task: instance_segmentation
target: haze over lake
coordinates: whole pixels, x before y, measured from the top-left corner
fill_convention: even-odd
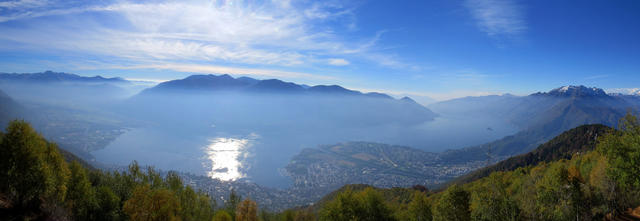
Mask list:
[[[408,127],[388,125],[356,128],[335,128],[331,130],[320,130],[302,125],[298,127],[263,129],[251,131],[204,124],[191,127],[182,127],[150,126],[131,129],[102,150],[92,152],[98,161],[106,164],[125,165],[136,159],[140,164],[151,165],[163,170],[178,170],[225,180],[247,179],[263,185],[282,188],[290,185],[290,180],[278,172],[289,163],[291,157],[305,148],[313,148],[319,145],[351,141],[367,141],[403,145],[434,152],[480,144],[492,141],[517,132],[516,127],[498,119],[476,118],[471,116],[455,115],[441,115],[434,120]],[[184,128],[199,128],[189,130]]]

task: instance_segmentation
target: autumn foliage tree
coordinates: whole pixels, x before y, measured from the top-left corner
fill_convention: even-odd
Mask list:
[[[143,185],[134,190],[132,198],[125,202],[123,209],[130,219],[134,221],[138,220],[141,221],[165,221],[178,220],[177,216],[180,210],[180,206],[178,200],[175,195],[166,189],[153,189],[148,185]]]
[[[618,196],[616,201],[615,210],[622,210],[632,206],[637,206],[640,202],[640,196],[639,192],[640,188],[640,121],[636,115],[629,113],[621,120],[618,126],[618,130],[611,133],[604,137],[601,141],[598,150],[608,159],[608,166],[607,175],[613,179],[616,183],[615,190]]]
[[[246,199],[239,203],[236,209],[236,213],[235,220],[238,221],[257,221],[258,219],[257,209],[257,204],[253,201],[249,199]]]

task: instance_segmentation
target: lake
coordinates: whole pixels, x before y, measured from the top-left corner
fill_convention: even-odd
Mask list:
[[[443,115],[430,122],[412,126],[387,125],[363,128],[341,128],[326,126],[302,125],[298,127],[276,128],[261,127],[249,128],[225,128],[207,123],[207,127],[183,127],[149,126],[132,129],[120,136],[104,149],[92,152],[98,162],[114,165],[127,165],[135,159],[142,165],[152,165],[161,170],[177,170],[224,180],[246,179],[270,187],[284,188],[290,185],[290,180],[278,171],[286,166],[291,158],[305,148],[313,148],[320,145],[351,141],[367,141],[408,146],[427,151],[435,152],[485,143],[516,133],[517,128],[499,119],[480,119],[464,116],[449,116]]]

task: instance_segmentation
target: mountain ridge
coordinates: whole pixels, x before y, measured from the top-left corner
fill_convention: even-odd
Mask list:
[[[583,85],[576,86],[572,85],[568,85],[553,89],[548,92],[538,92],[531,95],[538,96],[545,95],[549,96],[564,97],[580,97],[591,96],[595,97],[602,96],[609,96],[603,89],[595,87],[587,87]]]
[[[210,74],[206,75],[191,75],[185,78],[173,80],[161,83],[154,87],[146,89],[139,94],[166,93],[182,91],[189,92],[240,92],[269,93],[302,94],[325,95],[358,96],[377,98],[394,99],[393,97],[383,93],[375,92],[364,93],[356,90],[351,90],[338,85],[320,85],[310,86],[284,81],[277,79],[270,79],[260,80],[248,77],[242,77],[234,78],[227,74],[219,75]]]
[[[640,109],[640,99],[629,97],[611,96],[599,88],[582,86],[564,86],[545,92],[540,92],[525,96],[489,96],[461,98],[429,105],[428,107],[438,113],[443,112],[474,116],[479,118],[492,117],[517,127],[520,132],[496,141],[484,144],[450,151],[450,160],[468,160],[467,156],[475,159],[487,152],[489,147],[493,147],[494,154],[500,154],[505,157],[526,153],[534,148],[539,144],[543,143],[565,131],[586,124],[603,124],[614,128],[620,119],[629,111]],[[462,155],[465,151],[469,154]]]
[[[529,152],[508,158],[495,164],[484,167],[465,175],[459,177],[449,182],[449,184],[462,184],[469,183],[487,176],[492,172],[503,171],[511,171],[521,167],[532,166],[540,164],[538,163],[555,161],[563,159],[570,159],[574,154],[578,154],[594,150],[597,143],[598,138],[614,130],[610,127],[598,124],[580,126],[567,131],[540,145],[535,149]],[[448,186],[447,184],[442,186]]]
[[[83,76],[62,72],[44,71],[46,72],[32,73],[0,73],[0,80],[11,81],[34,82],[74,82],[97,83],[129,83],[129,81],[119,77],[106,78],[98,75],[91,77]]]

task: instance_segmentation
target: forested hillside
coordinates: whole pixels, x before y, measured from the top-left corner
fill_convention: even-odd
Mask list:
[[[511,171],[521,167],[534,166],[540,163],[556,161],[563,159],[571,159],[574,154],[579,154],[588,152],[595,149],[598,137],[607,134],[612,128],[602,125],[585,125],[572,129],[561,134],[528,153],[512,157],[490,166],[485,167],[455,179],[449,183],[461,184],[470,182],[487,176],[494,172],[503,171]]]
[[[257,217],[257,206],[250,199],[241,202],[241,198],[233,193],[224,205],[219,205],[207,195],[184,185],[176,173],[170,172],[164,177],[152,168],[141,168],[135,162],[130,165],[127,171],[117,172],[108,172],[85,168],[86,163],[78,162],[78,158],[69,153],[61,154],[56,144],[47,141],[27,123],[23,121],[12,121],[7,128],[5,133],[0,133],[0,220],[213,220],[229,220],[234,217]],[[73,161],[68,163],[65,159]]]
[[[379,189],[364,185],[349,185],[327,196],[312,206],[297,208],[274,214],[259,210],[259,205],[249,199],[243,200],[235,192],[221,205],[207,195],[184,184],[177,174],[171,172],[164,176],[152,168],[141,168],[134,161],[126,171],[108,172],[86,168],[77,161],[67,162],[54,143],[47,142],[24,121],[12,121],[0,138],[0,219],[5,220],[598,220],[609,219],[632,220],[640,217],[630,209],[640,206],[640,122],[634,115],[626,115],[617,131],[598,125],[583,126],[567,132],[524,157],[524,164],[514,160],[519,167],[503,171],[499,169],[480,179],[461,185],[453,185],[440,192],[432,192],[423,187]],[[596,136],[598,145],[592,149]]]
[[[586,134],[583,130],[600,133],[608,129],[598,125],[580,127],[568,132],[533,152],[539,163],[535,166],[523,166],[511,171],[497,171],[484,178],[462,185],[453,185],[440,192],[430,192],[420,188],[406,189],[395,188],[389,189],[379,189],[358,185],[347,186],[329,195],[310,208],[287,211],[302,217],[309,217],[310,212],[320,220],[604,220],[633,220],[640,219],[638,209],[632,210],[640,205],[640,122],[635,116],[627,115],[621,122],[619,130],[598,136],[598,143],[595,150],[588,150],[592,142],[587,140],[592,136],[582,137],[565,137],[574,134]],[[553,149],[549,148],[555,141],[577,141],[575,146],[557,146]],[[559,151],[567,151],[574,154],[567,160]]]

